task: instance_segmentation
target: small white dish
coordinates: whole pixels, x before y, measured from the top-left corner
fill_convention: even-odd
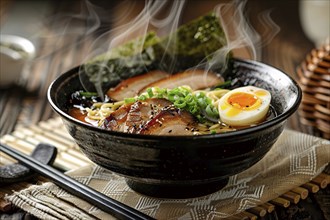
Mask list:
[[[35,48],[33,44],[28,40],[24,38],[19,36],[9,35],[2,35],[1,33],[0,38],[0,88],[5,88],[17,83],[24,69],[29,62],[34,58],[35,54]]]

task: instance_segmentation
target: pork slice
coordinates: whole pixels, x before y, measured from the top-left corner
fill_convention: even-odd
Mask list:
[[[125,123],[127,119],[128,114],[131,108],[132,104],[128,104],[119,108],[108,116],[104,121],[102,127],[108,130],[119,131],[124,132]]]
[[[165,99],[156,98],[152,98],[144,101],[138,101],[133,104],[132,105],[128,114],[127,117],[125,124],[124,131],[130,133],[138,133],[148,121],[149,121],[156,115],[164,108],[173,104],[169,101]]]
[[[169,107],[162,110],[151,120],[146,124],[143,127],[139,132],[139,134],[158,135],[193,135],[194,129],[197,123],[193,115],[186,111],[178,109],[173,107]]]
[[[225,81],[220,77],[218,77],[215,73],[198,69],[194,70],[189,70],[179,73],[170,76],[159,80],[149,84],[140,89],[139,94],[145,92],[147,88],[152,87],[156,87],[172,89],[181,86],[185,85],[189,86],[194,90],[196,90],[215,86]]]
[[[149,84],[169,76],[169,74],[165,72],[157,70],[156,70],[154,71],[153,71],[124,80],[120,83],[114,88],[110,88],[107,92],[107,94],[111,99],[119,101],[124,99],[127,98],[136,96],[140,90]]]

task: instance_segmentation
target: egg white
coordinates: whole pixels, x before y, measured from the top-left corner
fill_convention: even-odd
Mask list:
[[[264,119],[269,109],[271,98],[271,94],[266,90],[253,86],[247,86],[234,89],[227,93],[219,100],[218,105],[218,109],[221,123],[222,122],[228,125],[233,126],[246,126],[253,125],[259,122]],[[239,95],[237,94],[242,94],[243,98],[247,94],[252,95],[256,101],[253,105],[245,107],[241,107],[241,106],[229,103],[228,99],[234,95]]]

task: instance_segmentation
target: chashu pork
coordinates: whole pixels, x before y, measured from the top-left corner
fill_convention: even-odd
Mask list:
[[[196,122],[195,118],[189,112],[175,108],[169,100],[157,98],[153,98],[143,101],[137,101],[132,104],[125,105],[114,112],[110,114],[110,116],[106,118],[103,124],[103,127],[109,130],[131,133],[155,135],[192,135]]]
[[[172,105],[172,103],[166,99],[152,98],[144,101],[137,101],[133,103],[125,105],[119,108],[108,116],[104,121],[102,127],[109,130],[124,132],[133,133],[137,133],[142,127],[145,124],[161,111],[165,107]]]
[[[190,86],[192,90],[196,90],[215,86],[225,81],[212,72],[208,72],[200,69],[196,69],[194,70],[187,70],[183,72],[172,75],[149,84],[143,87],[138,93],[140,94],[146,91],[147,88],[151,87],[155,87],[171,89],[181,86],[185,85]]]
[[[119,108],[108,116],[104,121],[102,125],[102,127],[108,130],[119,131],[124,131],[125,123],[127,119],[128,114],[131,108],[132,104],[128,104]]]
[[[127,119],[125,123],[124,132],[133,133],[139,133],[139,132],[144,126],[147,122],[151,120],[163,109],[167,107],[172,105],[173,104],[169,101],[165,99],[159,98],[149,98],[151,99],[147,99],[144,101],[138,101],[133,104],[132,105],[128,114]]]
[[[133,97],[137,95],[139,91],[147,85],[169,76],[169,74],[165,72],[159,70],[156,70],[124,80],[120,83],[114,88],[112,88],[107,91],[107,95],[112,99],[118,101],[123,100],[126,98]]]
[[[158,135],[193,135],[194,129],[196,125],[196,120],[189,112],[172,107],[164,109],[160,112],[151,120],[146,124],[143,127],[139,132],[139,134]]]

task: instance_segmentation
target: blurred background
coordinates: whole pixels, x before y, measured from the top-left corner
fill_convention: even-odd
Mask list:
[[[43,129],[34,125],[38,124],[48,128],[50,132],[60,132],[60,138],[56,139],[56,143],[67,143],[69,139],[68,135],[61,127],[57,127],[60,121],[48,103],[47,92],[50,83],[61,74],[83,63],[93,55],[107,51],[111,40],[132,28],[136,27],[139,16],[145,7],[146,2],[142,0],[55,0],[0,0],[0,129],[0,139],[15,142],[15,146],[25,151],[32,148],[37,141],[48,142],[54,137],[43,137]],[[218,0],[188,0],[184,2],[180,1],[168,1],[167,6],[159,12],[158,23],[169,15],[169,7],[174,2],[183,9],[180,13],[175,7],[173,16],[178,19],[178,26],[207,13],[216,8],[226,9],[225,4],[235,6],[225,11],[222,19],[225,24],[232,24],[227,29],[234,41],[238,33],[243,33],[243,45],[234,51],[236,57],[254,59],[273,66],[285,72],[296,80],[303,90],[303,99],[298,111],[288,120],[287,127],[308,134],[330,139],[330,46],[329,42],[330,0],[254,0],[240,1]],[[86,161],[79,158],[79,150],[70,148],[61,150],[60,160],[71,169],[81,167]],[[322,219],[321,212],[314,200],[308,200],[306,207],[312,207],[311,215],[317,219]],[[135,37],[140,33],[137,29],[124,37],[116,40],[117,44]],[[20,129],[24,132],[17,132],[13,136],[7,135]],[[326,202],[323,210],[328,210],[329,202]],[[157,34],[169,34],[165,29]],[[4,159],[0,157],[0,163],[5,163]],[[25,138],[30,143],[26,146]],[[158,4],[165,1],[159,0]],[[327,193],[324,198],[329,198]]]
[[[37,123],[56,116],[49,106],[47,99],[47,90],[50,83],[62,73],[84,62],[92,50],[99,49],[100,52],[107,50],[108,45],[102,43],[125,31],[122,26],[134,20],[143,9],[145,5],[145,1],[135,0],[116,1],[92,0],[87,1],[77,0],[73,1],[57,0],[0,0],[0,20],[1,40],[5,40],[5,35],[16,35],[27,39],[33,44],[34,50],[22,58],[8,61],[1,65],[1,82],[5,82],[9,76],[13,77],[8,83],[1,84],[0,93],[0,109],[1,113],[0,134],[3,135],[11,132],[16,128]],[[276,67],[287,73],[297,80],[302,85],[306,92],[301,109],[289,120],[288,127],[306,133],[329,138],[330,129],[329,96],[329,54],[329,44],[325,43],[329,33],[329,0],[305,0],[275,1],[249,0],[242,3],[242,14],[247,23],[245,27],[252,31],[249,36],[255,50],[254,55],[241,49],[237,52],[236,56],[258,60]],[[178,23],[183,24],[212,10],[220,4],[233,3],[233,1],[216,0],[207,1],[185,1]],[[296,69],[305,63],[315,65],[309,69],[301,69],[299,74]],[[223,18],[225,22],[230,22],[233,17],[229,14]],[[160,19],[169,12],[164,9],[160,14]],[[306,61],[308,55],[312,56],[313,63]],[[17,60],[24,62],[20,70]],[[126,39],[133,38],[137,35],[133,33]],[[15,70],[19,72],[18,78],[14,77]],[[8,70],[9,66],[18,68],[14,70]],[[322,68],[321,73],[317,72],[316,67]],[[1,55],[1,60],[9,59],[5,57]],[[322,89],[317,89],[319,82]]]

